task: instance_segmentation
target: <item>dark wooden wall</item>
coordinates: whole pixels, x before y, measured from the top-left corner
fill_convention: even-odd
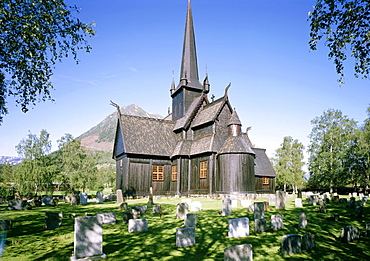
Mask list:
[[[264,177],[256,176],[255,181],[255,188],[256,192],[266,192],[275,193],[275,178],[271,177],[267,177],[269,178],[269,184],[262,184],[262,178]]]
[[[254,192],[255,183],[254,178],[254,156],[247,154],[224,154],[218,156],[218,170],[215,177],[214,184],[216,193],[218,191],[223,193],[236,192]]]

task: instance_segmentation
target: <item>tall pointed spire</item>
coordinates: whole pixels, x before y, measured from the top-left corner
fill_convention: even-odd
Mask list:
[[[192,10],[190,0],[188,0],[188,5],[187,10],[185,30],[183,48],[182,59],[181,63],[180,80],[179,87],[185,83],[186,83],[186,86],[198,89],[202,89],[203,87],[199,81],[197,60],[194,29],[193,23]]]

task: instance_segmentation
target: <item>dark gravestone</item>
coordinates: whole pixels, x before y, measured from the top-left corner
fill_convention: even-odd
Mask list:
[[[297,198],[302,198],[302,190],[300,189],[298,189]]]
[[[63,216],[62,212],[46,212],[45,215],[45,219],[46,229],[54,229],[60,227],[62,223]]]
[[[119,210],[127,211],[128,209],[128,204],[125,202],[124,202],[120,204]]]
[[[12,227],[12,220],[0,220],[0,231],[10,230]]]
[[[301,236],[294,234],[290,234],[282,237],[281,250],[281,254],[284,255],[290,255],[295,254],[301,252]]]
[[[360,236],[360,230],[356,227],[352,226],[348,226],[344,228],[343,229],[341,233],[340,240],[340,241],[346,243],[355,241],[359,240]]]
[[[129,220],[133,218],[133,216],[130,211],[127,211],[122,213],[123,217],[123,223],[128,223],[129,221]]]
[[[264,218],[264,202],[254,202],[254,217],[255,221],[257,219]]]
[[[140,212],[140,215],[145,215],[147,212],[147,205],[143,205],[145,206],[132,206],[131,209],[134,209]]]
[[[255,219],[255,231],[256,233],[265,232],[266,230],[266,219],[264,218],[258,218],[260,219]]]
[[[26,200],[9,200],[8,203],[8,210],[22,210],[31,209],[31,207],[27,202]]]
[[[347,206],[349,208],[351,208],[349,209],[355,208],[355,198],[353,197],[351,197],[349,202]]]
[[[366,222],[366,236],[369,237],[370,237],[370,222]]]
[[[46,196],[42,198],[42,203],[46,206],[51,206],[52,204],[53,198],[50,196]]]
[[[363,207],[361,206],[357,206],[355,210],[355,212],[354,217],[359,218],[361,218],[363,214]]]
[[[308,251],[315,247],[315,236],[313,234],[309,233],[305,233],[302,237],[301,245],[301,249],[305,251]]]

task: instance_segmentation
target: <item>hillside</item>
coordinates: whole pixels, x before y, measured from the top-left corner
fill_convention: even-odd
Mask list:
[[[115,134],[117,123],[117,116],[116,111],[106,117],[104,120],[89,130],[76,138],[81,139],[81,144],[85,147],[91,150],[96,150],[108,152],[112,151]],[[148,113],[140,107],[134,104],[121,108],[121,113],[127,115],[132,115],[136,116],[158,118],[163,118],[158,114]]]

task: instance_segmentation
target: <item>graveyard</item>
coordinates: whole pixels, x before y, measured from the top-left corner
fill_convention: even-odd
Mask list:
[[[41,206],[26,210],[8,210],[8,204],[0,204],[0,220],[12,220],[11,228],[6,228],[5,246],[2,255],[2,260],[69,260],[74,255],[75,221],[93,219],[99,225],[96,233],[101,233],[103,260],[224,260],[224,251],[234,251],[232,247],[248,244],[248,249],[252,250],[253,260],[370,260],[370,227],[369,204],[363,205],[361,215],[356,215],[357,211],[355,206],[347,207],[352,203],[347,195],[329,199],[325,205],[313,203],[310,198],[303,196],[302,207],[296,202],[296,195],[289,195],[286,200],[285,209],[276,209],[275,204],[260,203],[269,201],[265,196],[250,200],[250,207],[246,207],[245,201],[233,201],[233,206],[225,209],[223,199],[154,197],[154,205],[148,205],[148,198],[126,200],[123,208],[114,201],[98,203],[92,200],[83,205],[73,205],[60,200],[56,206]],[[54,227],[45,227],[45,212],[56,212],[61,222]],[[188,216],[176,212],[182,203],[193,206],[188,208]],[[300,242],[300,251],[289,253],[292,248],[298,238]],[[349,240],[342,233],[356,234],[360,237],[354,237]],[[131,209],[135,209],[130,220],[125,209]],[[281,250],[283,238],[291,237],[292,241],[287,241]],[[303,241],[304,236],[315,240],[308,244]],[[234,232],[232,226],[237,223],[237,228]],[[132,224],[138,221],[144,224]],[[188,236],[192,240],[184,241]],[[79,231],[77,237],[82,235]],[[77,239],[81,241],[89,239]],[[355,200],[359,200],[358,195]]]

